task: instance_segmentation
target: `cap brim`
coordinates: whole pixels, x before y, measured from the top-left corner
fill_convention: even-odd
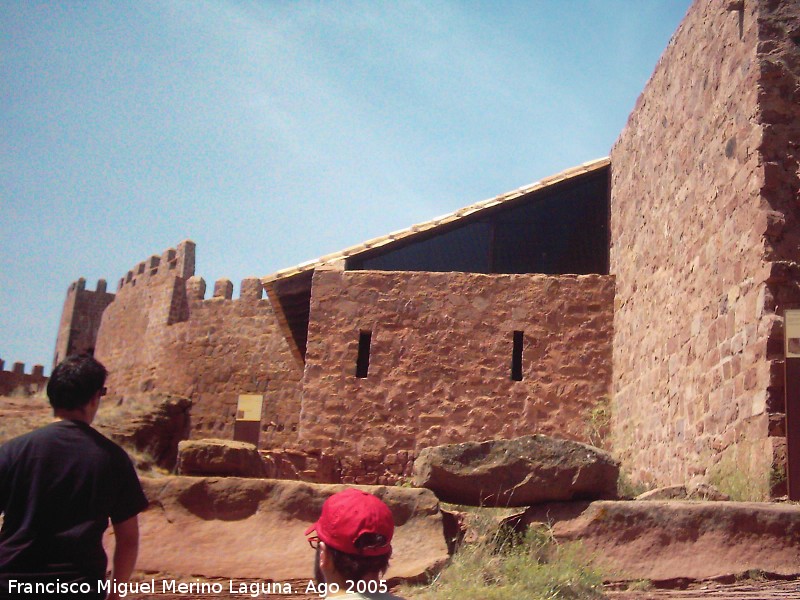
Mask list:
[[[308,534],[316,530],[316,529],[318,522],[315,522],[305,530],[304,535],[308,536]]]

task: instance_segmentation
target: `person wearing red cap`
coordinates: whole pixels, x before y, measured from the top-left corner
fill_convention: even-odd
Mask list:
[[[320,518],[304,531],[311,546],[316,550],[314,569],[317,582],[324,585],[329,597],[336,597],[341,599],[398,600],[403,599],[388,592],[386,581],[382,578],[387,569],[392,550],[391,543],[394,531],[394,521],[390,510],[386,504],[375,496],[354,488],[350,488],[329,497],[323,505]]]

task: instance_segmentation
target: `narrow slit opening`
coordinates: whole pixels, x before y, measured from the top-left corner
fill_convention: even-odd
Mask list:
[[[356,378],[366,378],[368,374],[370,356],[371,332],[360,332],[359,337],[358,355],[356,369]]]
[[[512,362],[511,375],[511,379],[515,381],[522,381],[523,378],[522,373],[522,353],[524,337],[524,333],[521,331],[513,331],[513,338]]]

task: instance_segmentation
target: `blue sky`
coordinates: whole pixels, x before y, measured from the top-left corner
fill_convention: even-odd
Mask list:
[[[52,2],[6,0],[0,6],[0,356],[5,362],[42,363],[49,373],[65,291],[76,278],[86,277],[89,290],[103,277],[114,292],[117,280],[137,263],[188,238],[197,243],[197,272],[211,287],[217,278],[231,278],[237,295],[241,278],[261,276],[520,187],[561,170],[608,154],[655,65],[690,4],[688,0],[609,0],[326,2],[164,0]]]

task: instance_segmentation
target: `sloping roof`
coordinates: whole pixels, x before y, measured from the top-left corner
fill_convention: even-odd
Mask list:
[[[531,184],[484,201],[478,202],[453,212],[413,226],[387,234],[337,252],[278,271],[261,279],[265,285],[313,270],[319,267],[358,255],[402,240],[407,241],[412,237],[435,228],[450,224],[461,219],[495,207],[523,196],[575,178],[601,170],[610,164],[610,158],[604,157],[566,170]]]

